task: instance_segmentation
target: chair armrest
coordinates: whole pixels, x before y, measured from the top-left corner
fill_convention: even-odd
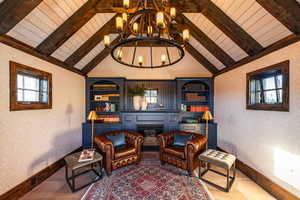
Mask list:
[[[161,148],[165,148],[167,146],[171,144],[174,136],[174,134],[173,134],[169,132],[170,133],[164,133],[159,135],[158,137],[159,143]]]
[[[112,143],[109,139],[107,139],[105,135],[99,135],[94,138],[94,141],[102,152],[105,153],[109,152],[113,159],[114,155],[114,147]]]
[[[204,136],[200,135],[198,136],[197,136],[193,139],[187,142],[186,146],[185,149],[186,147],[186,152],[189,153],[194,153],[192,154],[198,153],[202,148],[203,150],[203,146],[204,148],[207,142],[207,138]]]

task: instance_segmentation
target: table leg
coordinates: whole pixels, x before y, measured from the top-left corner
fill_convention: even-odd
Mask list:
[[[72,190],[74,193],[75,189],[75,174],[73,169],[72,172],[72,178],[71,176],[72,182]]]

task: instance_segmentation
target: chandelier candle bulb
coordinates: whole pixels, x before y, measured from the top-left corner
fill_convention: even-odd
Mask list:
[[[147,28],[148,35],[152,35],[153,31],[153,28],[150,24]]]
[[[116,27],[118,31],[122,31],[123,29],[123,21],[122,17],[116,17]]]
[[[120,61],[122,59],[123,53],[121,50],[118,50],[117,53],[117,57]]]
[[[137,33],[139,28],[139,25],[136,21],[133,25],[133,30],[136,34]]]
[[[189,30],[188,29],[184,29],[183,32],[183,39],[184,41],[188,41],[190,37]]]
[[[109,35],[104,35],[104,44],[107,48],[110,44],[110,39]]]
[[[156,17],[156,23],[159,28],[163,28],[164,26],[164,13],[162,11],[158,11],[160,12],[157,12]]]
[[[143,57],[141,56],[138,57],[138,62],[140,66],[143,64]]]
[[[122,18],[124,22],[127,22],[128,17],[127,13],[123,12],[125,13],[122,13]]]
[[[175,18],[176,16],[176,8],[175,7],[171,7],[170,10],[170,16],[171,18]]]
[[[130,1],[128,0],[123,0],[123,7],[126,9],[130,8],[129,7],[129,5]]]
[[[162,55],[161,57],[161,61],[163,65],[166,63],[166,55]]]

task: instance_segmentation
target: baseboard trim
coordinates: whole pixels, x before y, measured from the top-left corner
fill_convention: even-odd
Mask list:
[[[16,200],[20,198],[30,191],[45,180],[56,172],[65,165],[64,159],[65,155],[64,157],[42,170],[32,176],[26,180],[16,186],[10,190],[1,195],[0,196],[0,200]],[[70,153],[71,154],[79,151],[83,148],[81,147]]]
[[[257,184],[259,185],[278,200],[299,200],[299,198],[285,189],[283,188],[279,185],[275,183],[271,180],[262,174],[244,163],[238,159],[236,161],[236,168],[238,169],[251,179]],[[225,152],[227,152],[218,147],[216,148],[219,150]]]

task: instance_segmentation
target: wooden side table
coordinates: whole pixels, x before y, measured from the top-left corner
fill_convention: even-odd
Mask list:
[[[66,163],[65,168],[66,172],[65,173],[66,180],[68,184],[72,191],[73,192],[75,192],[99,180],[102,178],[102,163],[103,157],[100,153],[95,152],[93,160],[84,162],[78,162],[81,152],[79,152],[66,156],[64,159]],[[75,183],[75,179],[76,177],[84,174],[89,172],[92,171],[97,175],[97,178],[86,184],[77,188],[76,189]],[[84,169],[85,168],[90,168],[88,169],[76,174],[75,172],[80,169]],[[69,178],[69,169],[71,169],[71,175]],[[97,165],[99,169],[97,170]]]

